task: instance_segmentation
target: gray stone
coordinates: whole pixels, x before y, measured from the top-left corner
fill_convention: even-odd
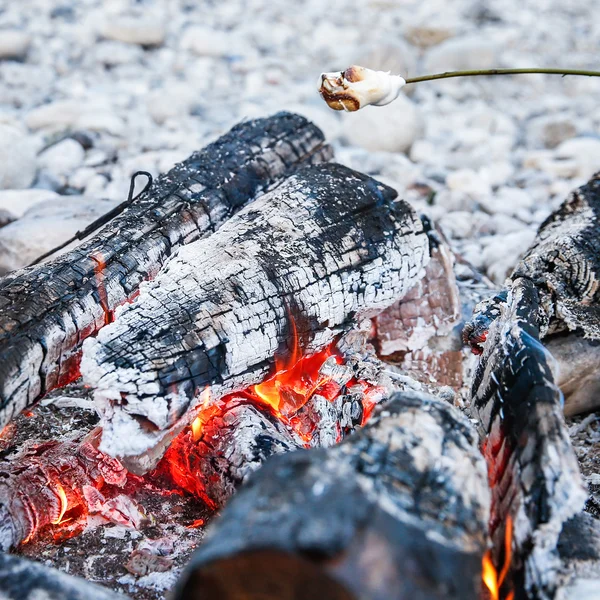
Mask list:
[[[0,124],[0,189],[20,189],[29,187],[33,182],[36,172],[36,142],[26,136],[19,130],[10,126]]]
[[[21,59],[25,57],[29,48],[31,41],[31,37],[28,32],[17,30],[0,30],[0,60],[5,59]]]
[[[40,203],[28,210],[22,218],[7,225],[0,229],[0,273],[5,273],[28,265],[39,256],[64,242],[80,230],[115,206],[114,202],[92,199],[79,196],[64,196]]]
[[[34,189],[16,190],[13,189],[9,190],[0,190],[0,209],[9,214],[13,219],[17,219],[23,216],[25,212],[34,206],[40,203],[59,198],[58,194],[48,190],[42,189]]]
[[[102,36],[108,39],[133,44],[144,46],[156,46],[160,45],[164,42],[166,31],[163,23],[160,19],[150,16],[132,16],[125,15],[121,16],[111,16],[107,18],[100,31]]]

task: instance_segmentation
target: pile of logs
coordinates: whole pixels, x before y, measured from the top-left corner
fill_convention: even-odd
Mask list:
[[[470,361],[457,335],[482,281],[453,254],[443,236],[385,184],[333,162],[320,130],[300,116],[285,113],[244,123],[155,181],[102,229],[68,253],[0,279],[0,429],[48,391],[80,377],[93,390],[102,428],[80,438],[30,445],[0,459],[0,544],[5,550],[29,539],[41,523],[57,523],[71,497],[88,506],[102,504],[93,490],[122,487],[127,477],[163,477],[165,460],[185,464],[194,477],[179,477],[181,491],[196,494],[212,506],[227,504],[181,578],[175,594],[179,600],[253,598],[419,599],[482,598],[482,567],[490,549],[497,568],[512,555],[502,587],[495,596],[552,600],[579,583],[581,555],[568,546],[576,531],[597,529],[582,512],[586,495],[562,413],[598,408],[600,350],[600,177],[575,192],[542,226],[534,243],[501,290],[490,291],[464,327],[463,338],[477,356],[466,405],[471,421],[446,399],[463,389]],[[64,598],[112,598],[110,594],[19,558],[0,555],[0,581],[10,600],[27,599],[36,586]],[[292,388],[279,390],[298,418],[311,423],[311,440],[302,439],[278,404],[258,403],[255,388],[275,372],[333,347],[336,353],[319,368],[318,385],[305,397]],[[380,405],[368,424],[364,391],[374,385]],[[47,482],[66,482],[70,490],[62,495]],[[420,385],[406,374],[414,375],[434,395],[413,391]],[[592,548],[586,561],[600,563],[600,554]],[[200,434],[193,429],[199,414],[204,416]],[[335,395],[324,385],[332,380]]]

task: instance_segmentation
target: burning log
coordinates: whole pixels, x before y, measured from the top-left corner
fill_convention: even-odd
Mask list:
[[[216,523],[210,529],[179,583],[176,599],[181,600],[205,598],[223,600],[243,597],[280,600],[318,598],[388,600],[479,599],[482,557],[486,546],[486,527],[489,514],[489,496],[485,464],[477,446],[477,437],[469,422],[453,407],[432,397],[412,392],[395,394],[370,421],[368,425],[334,448],[295,452],[271,458],[231,500]]]
[[[79,351],[82,341],[112,320],[115,308],[131,299],[137,292],[141,282],[154,277],[165,261],[177,248],[213,231],[247,202],[279,182],[303,163],[319,162],[330,158],[330,148],[324,145],[322,132],[302,117],[286,113],[281,113],[271,118],[245,122],[159,178],[118,216],[86,242],[48,263],[9,274],[0,284],[0,430],[15,415],[48,391],[75,379],[79,373]]]
[[[127,457],[127,466],[136,473],[151,469],[166,446],[189,420],[202,392],[209,386],[212,399],[259,382],[272,366],[275,353],[285,354],[285,345],[297,336],[306,355],[319,351],[361,319],[371,317],[393,303],[419,279],[430,255],[422,223],[407,204],[396,200],[396,191],[338,164],[313,166],[302,170],[234,216],[213,236],[182,248],[152,283],[143,285],[136,303],[122,308],[117,319],[85,343],[82,371],[87,382],[96,389],[95,396],[103,413],[102,449],[113,456]]]
[[[45,600],[126,600],[126,597],[77,577],[73,577],[62,572],[22,558],[0,553],[0,597],[4,600],[32,600],[36,599]]]
[[[335,345],[311,356],[302,357],[296,364],[283,366],[274,376],[260,384],[216,400],[211,400],[208,389],[202,395],[202,404],[192,424],[177,436],[156,468],[143,479],[127,473],[120,462],[107,456],[97,449],[101,430],[88,423],[68,440],[27,441],[26,445],[0,462],[0,549],[6,549],[30,542],[43,532],[48,532],[53,540],[63,540],[79,534],[86,525],[88,515],[99,515],[109,522],[138,529],[145,517],[132,496],[144,487],[153,495],[188,494],[202,500],[210,509],[222,505],[241,483],[270,456],[307,446],[331,446],[367,420],[376,404],[396,388],[386,373],[385,366],[374,355],[374,350],[366,341],[369,332],[351,331]]]
[[[557,549],[558,539],[565,522],[581,510],[586,498],[577,462],[562,415],[561,394],[555,383],[550,366],[551,356],[539,341],[540,321],[544,322],[545,314],[541,306],[538,291],[529,278],[514,279],[504,305],[496,305],[499,315],[490,327],[472,386],[472,407],[479,417],[485,438],[484,453],[487,459],[492,497],[490,530],[496,549],[504,547],[505,528],[508,522],[514,523],[513,539],[514,555],[512,565],[514,582],[523,585],[528,598],[548,600],[554,597],[560,565]]]
[[[6,550],[25,542],[47,525],[63,525],[60,535],[68,535],[71,528],[79,526],[78,519],[86,516],[91,504],[97,504],[96,512],[103,508],[104,498],[100,491],[105,486],[122,489],[127,480],[127,473],[119,461],[103,454],[96,448],[100,431],[96,429],[82,439],[73,441],[53,441],[34,443],[20,451],[17,456],[0,463],[0,550]]]

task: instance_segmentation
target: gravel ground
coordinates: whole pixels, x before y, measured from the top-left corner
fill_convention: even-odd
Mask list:
[[[600,80],[537,75],[424,83],[404,88],[408,94],[389,106],[344,115],[328,110],[315,91],[319,72],[341,69],[354,62],[407,75],[461,68],[544,66],[595,67],[600,39],[600,21],[593,18],[595,0],[566,3],[559,0],[333,1],[324,9],[321,0],[290,2],[267,0],[214,2],[203,0],[0,0],[0,224],[9,223],[0,229],[0,273],[22,266],[125,198],[131,174],[138,169],[159,173],[228,129],[236,121],[286,109],[301,112],[318,123],[337,147],[338,160],[391,182],[401,194],[441,223],[459,251],[498,283],[531,241],[536,227],[566,194],[599,167]]]

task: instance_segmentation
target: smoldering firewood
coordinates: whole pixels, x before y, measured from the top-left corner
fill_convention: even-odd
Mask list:
[[[488,463],[492,493],[491,533],[497,548],[502,547],[505,527],[509,514],[513,520],[514,576],[517,581],[522,580],[528,598],[546,600],[554,597],[560,565],[557,550],[557,542],[564,523],[582,509],[586,496],[578,466],[562,414],[561,393],[555,383],[549,362],[553,359],[539,341],[539,322],[545,318],[536,287],[529,279],[515,279],[507,296],[506,304],[498,305],[499,316],[491,325],[472,384],[472,406],[479,417],[485,441],[484,450]]]
[[[287,452],[301,447],[301,441],[285,428],[282,422],[271,415],[264,406],[262,409],[245,397],[233,397],[222,403],[214,402],[215,415],[204,423],[197,440],[193,430],[182,433],[173,441],[157,469],[157,476],[166,471],[179,488],[202,499],[211,507],[221,506],[234,492],[237,487],[271,455]]]
[[[141,282],[154,277],[165,261],[177,248],[213,231],[247,202],[279,182],[303,163],[327,160],[331,154],[319,129],[300,116],[280,112],[274,117],[241,123],[221,138],[160,177],[119,215],[85,243],[49,262],[9,274],[0,283],[0,429],[16,414],[50,389],[61,386],[77,376],[81,342],[113,318],[113,311],[136,293]]]
[[[281,414],[275,415],[272,409],[247,393],[242,395],[231,394],[221,399],[208,401],[200,411],[191,428],[181,433],[172,443],[154,472],[149,474],[149,479],[154,480],[166,474],[182,490],[204,500],[206,504],[214,508],[222,506],[242,483],[271,456],[306,447],[331,447],[364,423],[367,415],[394,390],[399,388],[389,378],[384,364],[371,355],[364,355],[358,351],[356,336],[345,336],[340,343],[349,354],[341,365],[333,355],[323,363],[319,371],[318,380],[323,382],[288,419]],[[320,393],[329,393],[328,399]]]
[[[147,451],[158,450],[185,424],[201,392],[209,385],[212,398],[259,383],[273,364],[274,354],[284,352],[295,328],[307,355],[324,347],[359,319],[372,317],[404,294],[420,277],[428,259],[427,239],[421,222],[407,204],[395,200],[396,191],[338,164],[307,167],[238,213],[210,238],[183,247],[153,282],[143,285],[138,300],[120,311],[117,320],[85,343],[82,370],[86,381],[96,389],[95,396],[103,413],[102,449],[112,455],[127,457],[128,469],[145,472],[157,459]]]
[[[507,289],[478,306],[472,319],[465,328],[463,340],[471,345],[475,353],[480,353],[491,323],[498,317],[499,307],[506,299],[507,290],[519,279],[527,279],[535,284],[539,298],[540,312],[538,322],[540,338],[549,343],[553,336],[573,332],[578,335],[565,337],[557,343],[563,356],[568,353],[576,362],[568,367],[569,371],[576,370],[580,364],[583,372],[589,373],[581,387],[567,385],[565,389],[565,406],[568,414],[575,414],[579,410],[591,410],[600,406],[600,401],[595,391],[600,385],[600,355],[594,351],[590,353],[579,352],[582,346],[581,337],[592,342],[600,341],[600,255],[600,173],[594,176],[587,184],[574,191],[560,207],[541,226],[532,246],[516,267],[507,282]],[[575,345],[569,352],[566,345],[571,342]],[[595,377],[589,370],[595,371]]]
[[[458,329],[461,319],[461,302],[454,270],[454,256],[442,233],[432,229],[429,233],[431,258],[425,270],[425,274],[406,295],[375,318],[379,354],[387,360],[392,361],[417,378],[427,382],[459,388],[463,385],[463,371],[460,333]]]
[[[58,523],[72,513],[85,516],[89,512],[98,512],[103,509],[117,511],[119,506],[103,506],[104,498],[99,490],[105,485],[121,488],[126,484],[127,473],[119,461],[103,454],[96,448],[100,431],[96,429],[90,433],[72,441],[58,440],[31,444],[16,455],[0,461],[0,550],[7,550],[29,539],[44,527]],[[99,506],[90,510],[89,503],[95,503]]]
[[[20,557],[0,553],[0,597],[4,600],[32,600],[36,599],[45,600],[127,600],[125,596],[89,582],[82,578],[74,577],[60,571]]]
[[[598,591],[600,587],[600,521],[585,512],[581,512],[565,523],[558,542],[558,548],[561,564],[558,589],[554,600],[595,600],[598,596]]]
[[[482,555],[486,546],[486,527],[489,514],[489,494],[485,464],[477,445],[477,434],[470,424],[454,407],[428,396],[414,393],[397,393],[364,428],[333,448],[295,452],[271,458],[236,494],[213,525],[180,580],[175,597],[180,600],[251,598],[307,600],[317,598],[388,600],[479,599]]]

